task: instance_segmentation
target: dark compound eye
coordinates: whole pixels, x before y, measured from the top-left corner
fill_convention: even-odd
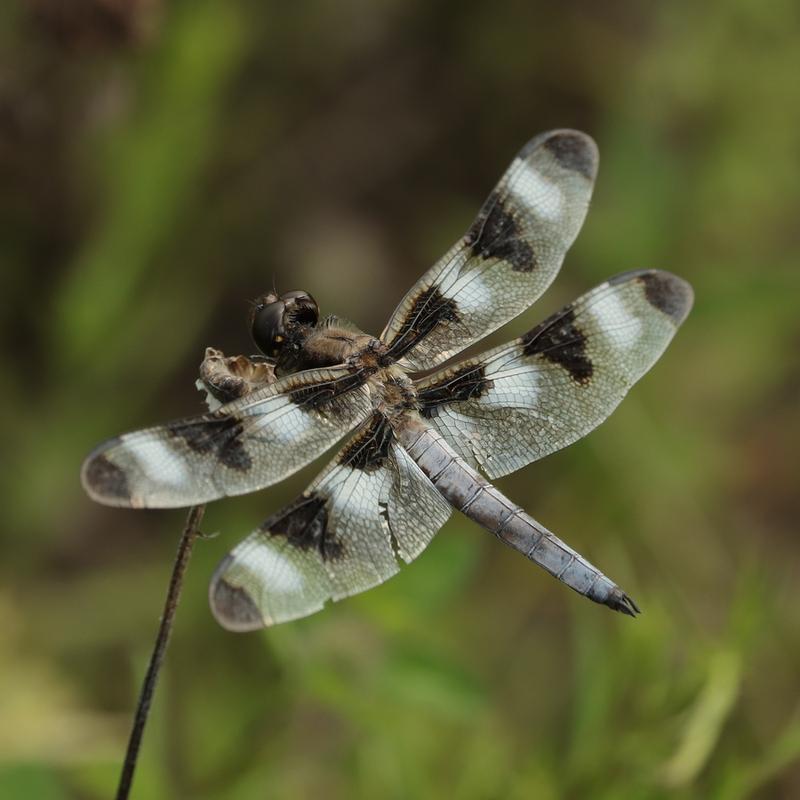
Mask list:
[[[285,293],[281,295],[281,300],[285,303],[287,314],[293,323],[302,325],[315,326],[319,317],[319,312],[317,303],[311,295],[304,291],[297,290]]]
[[[254,342],[261,352],[270,357],[276,357],[285,338],[284,319],[286,305],[283,301],[279,300],[256,308],[253,318],[251,334]]]

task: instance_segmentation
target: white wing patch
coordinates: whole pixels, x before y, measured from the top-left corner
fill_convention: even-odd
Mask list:
[[[446,289],[443,296],[449,299],[457,299],[458,305],[462,313],[468,316],[474,314],[479,313],[492,302],[492,289],[487,284],[479,272],[469,272],[464,274],[451,286]]]
[[[564,194],[557,184],[548,179],[538,170],[533,166],[517,159],[516,163],[520,171],[517,181],[510,186],[511,190],[521,204],[530,206],[536,213],[540,217],[551,222],[557,221],[562,217],[564,202]]]
[[[294,445],[308,435],[321,422],[308,415],[290,414],[292,402],[285,398],[281,398],[273,403],[273,407],[266,413],[259,413],[259,407],[247,408],[242,408],[242,415],[252,419],[248,424],[248,432],[252,435],[257,435],[259,431],[267,431],[271,446],[281,447]],[[282,420],[283,424],[275,424]]]
[[[538,405],[539,379],[538,374],[532,370],[520,368],[519,364],[512,360],[505,353],[487,364],[487,372],[493,376],[491,385],[481,399],[486,406],[500,410],[504,408],[534,408]]]
[[[121,438],[130,457],[134,460],[144,476],[152,480],[157,480],[171,489],[179,489],[187,485],[190,476],[185,461],[178,458],[165,442],[159,439],[148,439],[125,435]]]
[[[304,575],[292,561],[279,550],[261,545],[251,549],[249,555],[252,562],[252,571],[263,576],[265,584],[273,592],[285,595],[290,595],[302,592],[305,582]]]
[[[587,310],[595,322],[596,327],[613,346],[624,351],[634,348],[641,340],[643,321],[641,317],[631,311],[630,305],[625,303],[618,293],[608,293],[599,297]]]

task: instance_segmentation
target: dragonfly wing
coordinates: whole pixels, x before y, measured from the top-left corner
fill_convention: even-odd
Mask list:
[[[235,631],[251,630],[308,615],[321,609],[327,600],[338,600],[380,584],[399,571],[399,560],[409,562],[419,555],[446,520],[451,508],[397,441],[385,418],[378,413],[365,423],[320,476],[299,498],[271,517],[239,545],[220,564],[209,587],[212,611],[222,626]]]
[[[93,499],[109,505],[142,508],[163,508],[187,506],[258,490],[281,480],[322,454],[371,413],[372,405],[364,374],[342,367],[312,370],[287,376],[266,387],[220,407],[217,411],[122,435],[100,445],[87,457],[82,469],[82,485]]]
[[[690,310],[694,298],[690,285],[668,272],[645,270],[625,273],[603,283],[516,340],[422,380],[417,386],[422,415],[471,463],[478,466],[491,478],[500,477],[566,446],[589,433],[611,414],[630,388],[659,358]]]
[[[391,357],[410,370],[419,371],[433,368],[523,312],[546,290],[559,270],[565,254],[576,237],[585,218],[597,171],[598,157],[596,145],[586,134],[569,130],[556,130],[535,137],[521,150],[483,206],[465,236],[411,288],[394,313],[382,335]]]

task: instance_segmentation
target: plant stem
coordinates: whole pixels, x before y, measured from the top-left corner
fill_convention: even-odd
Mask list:
[[[179,543],[160,624],[148,667],[142,686],[134,718],[116,795],[116,800],[127,800],[130,790],[143,734],[156,684],[169,639],[175,614],[179,600],[184,576],[195,540],[200,534],[199,528],[205,509],[205,505],[199,505],[191,508]]]

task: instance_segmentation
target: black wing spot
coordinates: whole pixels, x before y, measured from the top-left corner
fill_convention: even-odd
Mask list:
[[[638,279],[644,287],[645,296],[650,304],[671,318],[677,324],[681,324],[686,317],[691,307],[693,298],[691,289],[686,282],[668,273],[654,271],[640,275]]]
[[[123,470],[112,462],[102,453],[88,457],[83,473],[84,483],[96,493],[103,496],[125,500],[130,500],[131,497],[126,474]],[[107,448],[110,443],[106,443],[103,447]]]
[[[389,454],[389,450],[393,437],[393,432],[388,420],[383,414],[376,412],[373,416],[368,426],[341,450],[336,461],[341,465],[368,472],[373,472],[383,466]]]
[[[237,630],[251,630],[264,627],[264,621],[262,615],[253,599],[244,588],[235,586],[230,583],[222,576],[234,559],[229,555],[219,564],[211,585],[211,603],[214,614],[225,626]]]
[[[473,255],[485,259],[497,258],[509,262],[513,270],[519,272],[531,272],[536,266],[536,259],[531,245],[523,238],[521,229],[512,212],[506,209],[503,199],[497,192],[493,192],[487,200],[465,237],[465,241],[471,248]]]
[[[231,416],[207,417],[200,421],[180,421],[167,424],[166,429],[171,435],[182,439],[192,451],[201,454],[213,454],[222,465],[238,471],[247,472],[252,466],[252,459],[245,449],[241,440],[243,429],[241,423]]]
[[[420,406],[420,412],[425,418],[430,418],[436,415],[438,406],[449,403],[479,398],[491,389],[493,382],[485,377],[485,368],[481,365],[467,365],[445,376],[441,382],[432,385],[419,392],[418,399]]]
[[[544,142],[544,146],[555,158],[564,169],[577,172],[589,180],[595,180],[597,165],[596,155],[588,137],[573,131],[564,131],[552,136]]]
[[[328,530],[328,517],[325,498],[313,494],[303,495],[265,522],[262,528],[266,533],[275,536],[284,536],[290,545],[304,551],[317,550],[323,561],[333,561],[342,557],[344,550],[343,546]]]
[[[461,319],[456,301],[443,295],[438,287],[433,285],[422,292],[416,297],[397,334],[388,349],[387,355],[394,359],[399,359],[412,349],[442,322],[457,322]]]
[[[522,337],[523,351],[524,356],[540,355],[547,360],[564,368],[575,382],[581,384],[589,383],[593,374],[593,365],[586,351],[587,340],[585,335],[575,324],[575,315],[572,307],[568,307],[538,325]]]

